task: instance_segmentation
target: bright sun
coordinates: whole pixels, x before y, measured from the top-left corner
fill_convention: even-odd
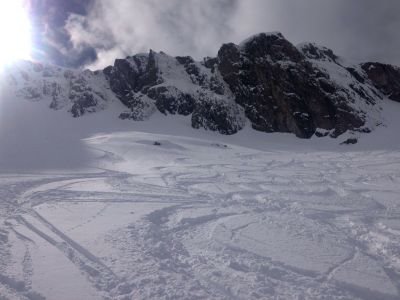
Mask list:
[[[0,38],[1,42],[0,49],[0,68],[19,59],[30,59],[31,55],[31,27],[29,17],[23,0],[0,0]]]

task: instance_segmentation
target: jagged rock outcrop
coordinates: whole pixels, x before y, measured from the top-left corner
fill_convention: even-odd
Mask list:
[[[251,38],[239,45],[227,44],[222,47],[218,54],[219,63],[218,67],[224,79],[229,85],[239,104],[245,108],[246,115],[250,120],[254,129],[267,132],[291,132],[302,138],[308,138],[315,134],[318,129],[331,132],[331,136],[335,137],[349,130],[361,130],[365,124],[365,116],[356,109],[353,104],[360,100],[373,105],[374,101],[372,96],[373,92],[368,88],[361,88],[365,93],[364,97],[353,94],[348,86],[340,85],[333,81],[329,73],[311,61],[322,62],[339,66],[332,51],[325,48],[320,48],[312,44],[305,44],[297,48],[289,42],[280,34],[260,34]],[[343,72],[347,72],[343,67]],[[349,77],[353,76],[349,72]]]
[[[233,134],[243,128],[245,123],[244,112],[226,88],[226,84],[217,74],[200,63],[195,61],[190,57],[172,57],[162,52],[158,53],[152,51],[147,55],[141,54],[121,60],[116,60],[114,66],[106,68],[104,72],[109,81],[112,90],[130,110],[121,114],[121,118],[125,119],[142,120],[149,118],[156,110],[164,114],[191,116],[191,123],[194,128],[202,128],[219,132],[225,134]]]
[[[400,68],[378,63],[366,63],[358,65],[350,65],[334,54],[333,50],[310,43],[294,46],[279,33],[260,33],[237,45],[233,43],[222,45],[216,57],[208,57],[199,62],[188,56],[173,57],[161,52],[152,51],[116,60],[114,65],[97,72],[64,69],[51,66],[25,62],[16,66],[8,76],[10,84],[15,86],[16,94],[32,101],[47,100],[51,109],[66,109],[75,117],[105,109],[115,102],[121,102],[126,109],[120,112],[120,119],[140,121],[147,120],[156,112],[166,115],[181,115],[189,117],[193,128],[217,131],[223,134],[234,134],[243,128],[248,121],[255,130],[266,132],[283,132],[292,133],[301,138],[329,136],[336,137],[348,131],[368,132],[381,123],[380,116],[380,103],[385,96],[396,101],[400,101]]]
[[[374,62],[371,62],[362,64],[362,69],[367,73],[368,77],[376,88],[380,91],[390,99],[394,101],[400,102],[400,68],[391,65]]]

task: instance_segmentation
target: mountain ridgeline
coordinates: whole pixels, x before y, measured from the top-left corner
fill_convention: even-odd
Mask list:
[[[125,108],[118,117],[122,119],[136,121],[148,120],[157,111],[167,115],[179,115],[190,116],[192,127],[215,131],[225,134],[235,134],[247,124],[256,130],[269,133],[274,132],[292,133],[301,138],[330,136],[334,138],[346,132],[369,132],[384,122],[380,115],[382,101],[389,99],[400,102],[400,69],[394,66],[371,62],[355,65],[346,63],[329,49],[308,42],[295,47],[279,33],[261,33],[250,38],[238,45],[232,43],[222,45],[216,57],[208,57],[199,62],[188,56],[173,57],[161,52],[151,52],[116,60],[114,65],[96,72],[65,69],[59,67],[27,62],[21,62],[7,71],[7,84],[17,95],[32,101],[47,100],[51,109],[59,110],[64,109],[76,117],[106,109],[115,102],[121,102]]]

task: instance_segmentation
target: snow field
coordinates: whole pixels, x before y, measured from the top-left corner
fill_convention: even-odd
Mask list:
[[[393,150],[374,150],[362,152],[332,151],[290,152],[286,150],[264,151],[199,139],[135,132],[96,135],[84,141],[95,157],[87,168],[103,168],[90,173],[80,172],[65,174],[3,174],[0,181],[3,201],[1,252],[7,253],[1,259],[0,294],[7,298],[33,299],[32,295],[49,299],[332,299],[395,299],[399,298],[400,266],[400,204],[398,200],[400,152]]]

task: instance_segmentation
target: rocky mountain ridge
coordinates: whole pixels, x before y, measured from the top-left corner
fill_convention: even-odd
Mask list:
[[[106,109],[115,102],[121,102],[126,109],[118,116],[123,119],[138,121],[148,120],[156,110],[167,115],[191,116],[192,128],[202,128],[226,134],[234,134],[248,124],[256,130],[266,132],[288,132],[302,138],[329,136],[336,137],[346,132],[368,132],[383,123],[380,114],[380,104],[387,98],[400,102],[400,69],[394,66],[371,62],[355,65],[348,64],[327,48],[308,43],[294,46],[279,33],[261,33],[250,38],[238,45],[231,43],[223,45],[216,56],[199,62],[188,56],[173,57],[161,52],[150,51],[146,54],[139,54],[115,61],[114,65],[99,71],[74,70],[28,62],[20,62],[5,72],[6,78],[1,82],[17,96],[33,101],[47,101],[50,108],[56,110],[66,109],[74,117],[80,117],[86,114]]]

